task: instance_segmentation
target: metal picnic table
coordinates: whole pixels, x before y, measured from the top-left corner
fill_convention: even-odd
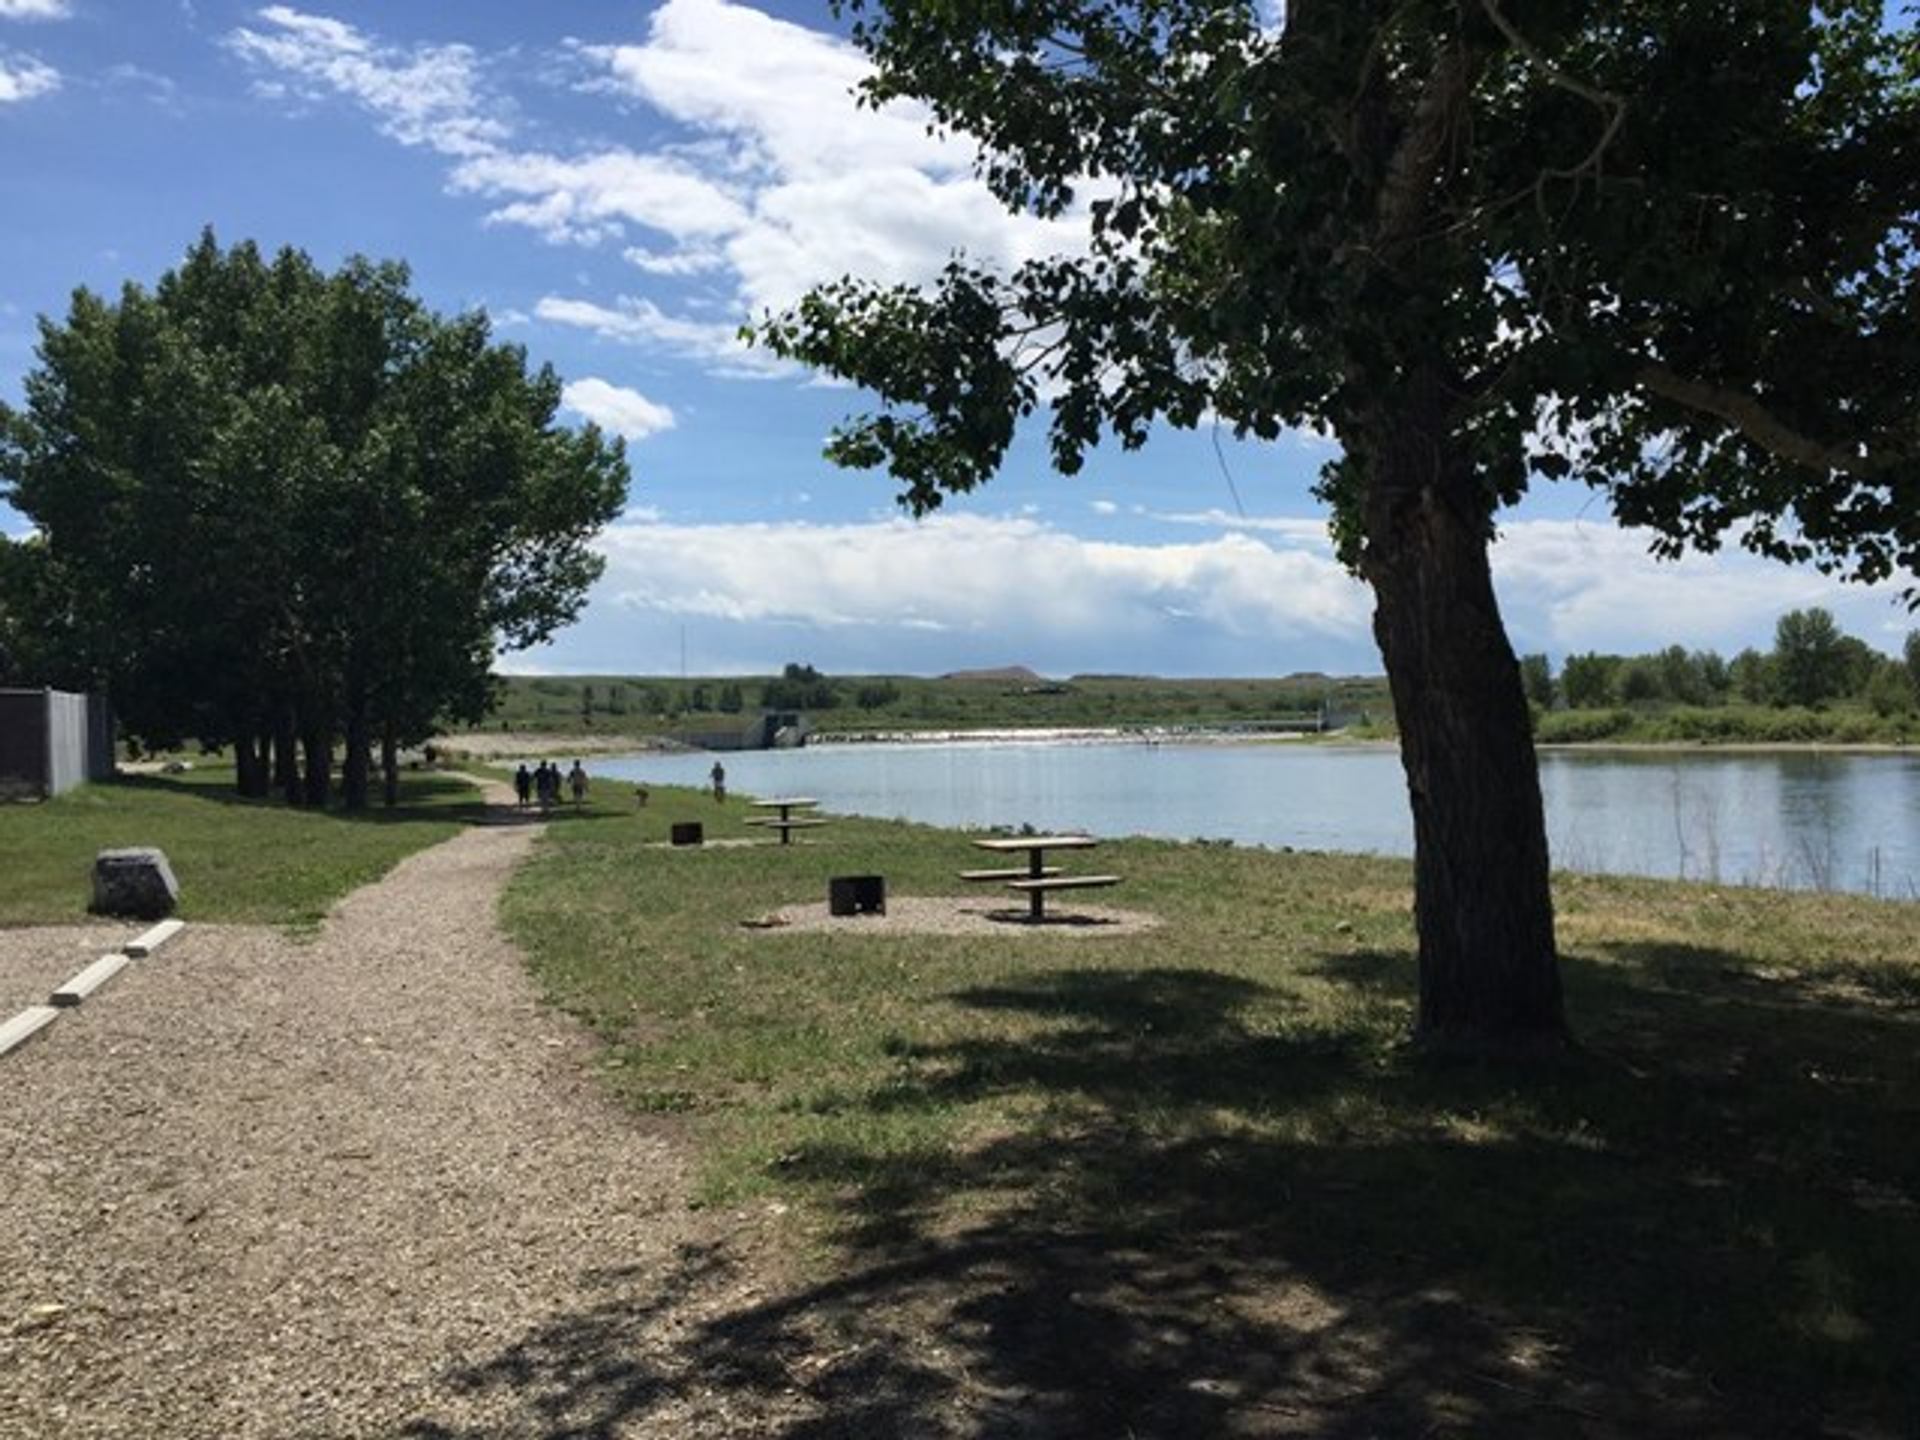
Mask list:
[[[745,824],[779,829],[782,845],[789,844],[792,830],[827,825],[828,821],[822,817],[793,815],[794,810],[817,806],[819,800],[809,797],[781,797],[752,801],[755,808],[777,809],[778,816],[758,816],[747,818]]]
[[[1003,881],[1009,888],[1027,895],[1029,902],[1029,921],[1045,919],[1044,900],[1048,893],[1061,890],[1104,887],[1120,883],[1120,877],[1109,875],[1063,875],[1058,867],[1044,864],[1047,850],[1084,849],[1096,847],[1100,841],[1088,835],[1069,835],[1044,835],[979,839],[971,842],[978,848],[999,853],[1017,854],[1024,851],[1028,857],[1026,869],[973,870],[961,872],[962,878],[971,881]]]

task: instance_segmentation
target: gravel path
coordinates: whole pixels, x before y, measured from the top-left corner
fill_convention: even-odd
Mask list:
[[[591,1042],[542,1005],[494,918],[498,891],[539,830],[533,825],[480,827],[411,858],[340,905],[317,940],[299,945],[268,929],[197,925],[0,1067],[0,1437],[267,1437],[553,1433],[562,1420],[531,1386],[462,1384],[459,1371],[603,1299],[610,1269],[641,1294],[693,1238],[681,1156],[670,1134],[613,1107],[584,1070]]]

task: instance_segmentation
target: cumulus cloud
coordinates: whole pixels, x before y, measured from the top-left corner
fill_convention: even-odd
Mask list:
[[[488,223],[526,228],[553,244],[616,244],[642,274],[672,283],[703,281],[733,321],[718,327],[666,314],[654,297],[621,303],[658,318],[623,330],[622,338],[686,356],[722,375],[751,376],[781,368],[743,360],[731,334],[740,318],[789,304],[813,285],[851,272],[884,282],[925,282],[960,251],[985,264],[1009,267],[1034,257],[1085,248],[1084,210],[1051,220],[1009,215],[974,175],[971,144],[940,135],[925,107],[900,101],[878,110],[859,106],[854,95],[870,66],[851,43],[730,0],[664,0],[637,44],[574,47],[573,60],[589,72],[582,89],[643,108],[669,131],[649,146],[599,145],[568,153],[517,146],[499,108],[482,99],[480,59],[469,46],[392,45],[340,20],[274,4],[226,38],[227,48],[263,74],[257,90],[309,101],[330,93],[353,100],[401,143],[432,148],[450,157],[449,190],[489,201]],[[604,306],[601,298],[555,297],[555,304]]]
[[[1150,518],[1161,523],[1251,532],[1281,537],[1287,544],[1331,552],[1332,540],[1328,522],[1321,517],[1269,516],[1233,514],[1218,507],[1201,511],[1185,512],[1146,512]]]
[[[56,20],[68,18],[71,13],[70,0],[0,0],[0,20]]]
[[[682,241],[701,241],[735,233],[747,223],[748,213],[741,200],[676,156],[643,154],[621,150],[568,159],[546,154],[485,154],[461,163],[450,177],[454,191],[515,198],[489,213],[490,223],[523,225],[556,242],[595,243],[624,233],[627,223],[638,224]]]
[[[634,390],[615,385],[599,377],[586,377],[565,385],[562,394],[562,404],[566,410],[630,441],[639,441],[653,434],[673,428],[676,418],[669,407],[655,402]]]
[[[1640,653],[1677,644],[1732,652],[1750,645],[1767,648],[1777,616],[1791,609],[1818,605],[1834,611],[1847,631],[1891,651],[1910,620],[1897,603],[1900,584],[1849,585],[1808,568],[1787,567],[1736,549],[1666,561],[1651,554],[1649,533],[1602,521],[1521,520],[1505,523],[1491,556],[1497,592],[1515,648],[1560,656],[1577,651]],[[1332,535],[1321,517],[1238,515],[1216,508],[1196,512],[1135,512],[1160,524],[1261,537],[1268,544],[1332,559]]]
[[[622,296],[613,308],[589,301],[550,296],[537,302],[534,314],[543,321],[587,330],[602,338],[628,344],[658,344],[702,361],[712,373],[740,378],[766,378],[797,373],[797,367],[741,342],[735,324],[701,321],[668,314],[650,300]]]
[[[0,52],[0,104],[21,103],[52,93],[60,88],[61,77],[58,71],[31,56]]]
[[[619,524],[601,542],[609,561],[607,585],[616,604],[629,610],[742,623],[1048,637],[1105,649],[1116,634],[1146,643],[1178,622],[1197,621],[1228,634],[1278,643],[1297,637],[1363,639],[1369,610],[1361,587],[1327,559],[1270,547],[1247,535],[1226,535],[1188,544],[1130,544],[1087,541],[1035,519],[951,515],[918,522],[896,519],[854,524],[767,523],[742,525]],[[1046,576],[1044,597],[1036,598],[1034,576]]]
[[[1750,645],[1767,648],[1777,616],[1791,609],[1818,605],[1833,610],[1850,632],[1883,644],[1887,617],[1894,614],[1899,584],[1849,585],[1810,568],[1785,566],[1741,551],[1688,555],[1675,562],[1658,559],[1649,552],[1649,534],[1606,523],[1538,520],[1507,523],[1491,553],[1496,583],[1517,648],[1557,654],[1590,650],[1637,654],[1675,644],[1732,651]]]
[[[264,95],[315,101],[330,95],[345,96],[373,116],[382,132],[404,145],[429,148],[450,157],[468,157],[492,152],[511,132],[507,124],[491,111],[481,95],[479,58],[472,48],[462,44],[403,46],[384,44],[348,23],[274,4],[257,12],[260,28],[238,27],[224,39],[225,48],[248,64],[277,76],[258,87]]]

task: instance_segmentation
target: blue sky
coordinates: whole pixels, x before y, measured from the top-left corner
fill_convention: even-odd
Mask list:
[[[628,514],[602,538],[609,566],[581,621],[545,648],[504,659],[507,670],[666,672],[706,672],[762,672],[802,659],[831,672],[913,672],[1024,662],[1039,670],[1239,675],[1378,671],[1366,592],[1334,565],[1310,485],[1329,448],[1310,434],[1263,446],[1168,432],[1135,456],[1104,449],[1073,479],[1055,476],[1030,436],[994,483],[927,523],[903,518],[885,476],[838,471],[819,458],[822,437],[860,398],[737,347],[739,320],[849,270],[892,280],[925,277],[956,248],[1005,263],[1074,244],[1077,224],[1006,217],[972,178],[965,146],[928,137],[917,113],[857,111],[848,95],[863,63],[833,32],[825,4],[553,0],[267,6],[212,0],[0,0],[0,373],[0,397],[15,401],[33,357],[35,315],[64,313],[71,288],[153,281],[208,223],[225,239],[300,246],[328,266],[354,252],[408,260],[419,292],[442,310],[485,306],[501,332],[567,377],[569,412],[625,434],[635,478]],[[1765,645],[1782,610],[1823,603],[1854,633],[1891,652],[1914,621],[1893,597],[1737,555],[1659,564],[1585,489],[1545,486],[1506,522],[1494,563],[1511,632],[1523,651]]]

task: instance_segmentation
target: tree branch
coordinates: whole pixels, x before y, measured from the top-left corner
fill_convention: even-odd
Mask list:
[[[1608,113],[1608,120],[1599,139],[1585,158],[1571,168],[1552,168],[1543,173],[1554,178],[1572,179],[1589,172],[1597,173],[1600,161],[1624,124],[1628,107],[1624,97],[1588,84],[1567,73],[1544,56],[1503,14],[1496,0],[1482,0],[1482,7],[1490,20],[1513,48],[1545,75],[1550,83],[1583,99]]]
[[[1751,394],[1683,376],[1655,361],[1638,361],[1632,377],[1646,391],[1680,406],[1726,422],[1748,440],[1780,459],[1817,471],[1844,473],[1863,478],[1876,477],[1912,460],[1911,455],[1898,448],[1870,448],[1863,443],[1832,443],[1809,436],[1787,424]]]

